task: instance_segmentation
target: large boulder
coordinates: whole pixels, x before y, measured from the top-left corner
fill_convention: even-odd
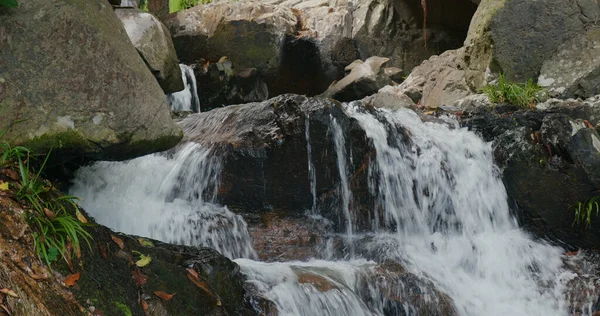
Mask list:
[[[373,198],[368,189],[368,165],[372,156],[373,148],[359,122],[347,114],[339,103],[332,100],[323,100],[295,95],[283,95],[263,102],[230,106],[187,116],[180,124],[186,135],[183,142],[195,142],[212,148],[221,159],[220,181],[217,201],[235,211],[250,211],[257,214],[280,210],[287,216],[303,215],[306,211],[317,207],[323,211],[323,216],[331,220],[336,230],[344,231],[344,222],[339,216],[343,202],[338,198],[342,183],[336,155],[323,155],[319,153],[345,150],[343,158],[347,171],[341,171],[351,179],[348,183],[354,195],[353,208],[363,210],[357,212],[355,227],[367,229],[371,228],[369,217],[373,209]],[[314,172],[308,171],[309,151]],[[336,135],[352,135],[336,140]]]
[[[551,57],[561,44],[583,31],[585,22],[589,20],[582,12],[582,7],[576,1],[550,0],[523,1],[518,0],[482,0],[472,20],[465,44],[469,74],[469,82],[474,88],[478,89],[485,85],[485,72],[488,68],[493,72],[504,73],[509,80],[522,81],[537,77],[544,61]],[[589,2],[593,8],[597,8],[599,4]],[[588,14],[588,10],[583,9]]]
[[[183,81],[178,59],[173,44],[170,33],[166,27],[156,18],[150,14],[137,9],[117,9],[115,11],[122,23],[131,41],[134,45],[148,67],[155,77],[166,94],[180,91],[184,89]]]
[[[600,93],[600,27],[592,27],[563,44],[555,54],[543,63],[538,81],[540,85],[548,89],[550,96],[563,98],[576,97],[586,98],[596,95]]]
[[[67,2],[52,0],[21,1],[18,8],[0,8],[0,101],[3,105],[0,122],[0,128],[10,127],[2,139],[14,145],[25,145],[35,151],[42,152],[54,147],[56,154],[97,159],[125,159],[167,149],[175,145],[182,137],[181,130],[171,119],[165,95],[129,40],[120,21],[107,2],[100,0],[78,0]]]
[[[420,102],[421,106],[436,107],[450,104],[473,93],[466,80],[467,74],[464,59],[464,49],[462,49],[447,51],[438,56],[433,56],[414,69],[404,82],[393,89],[398,93],[402,93],[410,97],[415,103]]]
[[[345,68],[351,72],[339,81],[333,83],[321,96],[331,97],[337,100],[347,102],[360,99],[373,94],[385,86],[392,83],[391,78],[386,74],[384,66],[388,63],[389,59],[376,56],[368,58],[365,62],[359,60]]]
[[[553,99],[538,105],[537,110],[525,110],[510,106],[473,106],[475,102],[466,102],[467,106],[462,113],[462,124],[479,133],[485,140],[493,142],[494,154],[496,162],[502,170],[503,180],[517,216],[525,227],[539,237],[548,238],[571,247],[595,247],[600,241],[600,231],[599,218],[592,214],[592,226],[587,229],[585,224],[575,222],[575,212],[572,206],[593,196],[600,195],[600,137],[597,130],[600,125],[600,102],[596,99],[585,101],[563,101]]]

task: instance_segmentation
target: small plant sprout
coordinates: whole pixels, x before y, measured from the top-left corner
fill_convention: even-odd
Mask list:
[[[596,196],[586,200],[583,202],[579,202],[569,207],[575,211],[575,216],[574,220],[573,225],[577,224],[581,224],[585,223],[585,229],[588,229],[591,224],[591,218],[595,212],[595,216],[598,216],[600,212],[600,196]]]

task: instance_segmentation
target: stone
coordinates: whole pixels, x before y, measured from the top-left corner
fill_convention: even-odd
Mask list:
[[[600,169],[600,139],[595,129],[589,126],[596,126],[600,120],[600,102],[596,100],[584,101],[551,99],[537,106],[536,110],[525,110],[511,105],[498,105],[494,107],[482,106],[466,108],[462,114],[461,125],[467,127],[481,135],[484,140],[492,142],[494,158],[502,173],[502,178],[506,188],[513,211],[524,228],[539,237],[549,239],[569,248],[594,247],[600,242],[600,227],[594,224],[587,230],[584,225],[574,224],[574,212],[572,206],[600,193],[599,173]]]
[[[178,143],[182,136],[181,129],[172,121],[165,95],[129,40],[121,23],[107,2],[100,0],[51,1],[32,0],[19,3],[19,8],[0,10],[0,76],[5,81],[1,85],[0,104],[4,104],[0,120],[0,130],[11,125],[2,140],[14,145],[23,145],[38,153],[46,152],[53,148],[52,157],[64,162],[73,158],[110,160],[130,158],[168,149]]]
[[[115,11],[122,23],[131,41],[159,83],[165,94],[176,92],[184,89],[181,72],[178,60],[169,31],[160,21],[149,13],[136,9],[116,9]]]
[[[346,68],[351,70],[349,74],[339,81],[332,84],[321,96],[326,97],[330,97],[340,101],[346,102],[361,99],[367,96],[375,93],[380,89],[393,82],[384,70],[384,66],[388,63],[389,58],[380,57],[374,56],[361,63],[357,63]]]
[[[542,0],[532,1],[510,0],[482,0],[472,20],[465,43],[466,61],[469,70],[468,81],[472,88],[477,90],[485,86],[485,75],[486,69],[490,69],[493,73],[503,73],[509,81],[524,82],[531,78],[537,78],[544,61],[551,57],[561,44],[583,31],[584,24],[579,6],[573,2],[566,2],[562,0]],[[535,11],[535,19],[531,16]]]
[[[567,98],[585,98],[600,94],[600,27],[592,27],[563,44],[554,55],[543,63],[538,81],[539,85],[547,89],[550,97]]]
[[[433,56],[414,69],[408,77],[397,88],[398,91],[407,95],[416,103],[420,102],[421,105],[429,107],[436,107],[449,104],[473,93],[466,80],[467,75],[463,49],[447,51],[439,56]]]
[[[373,95],[365,98],[360,101],[367,106],[372,106],[376,108],[385,108],[391,110],[397,110],[401,108],[405,108],[416,109],[416,105],[410,97],[403,93],[399,91],[393,86],[386,86]]]

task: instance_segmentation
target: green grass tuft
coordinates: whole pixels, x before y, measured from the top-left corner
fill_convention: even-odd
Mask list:
[[[531,79],[524,84],[512,83],[506,80],[503,74],[501,73],[497,83],[488,85],[483,88],[483,92],[487,95],[491,102],[496,103],[506,103],[516,105],[524,108],[533,106],[540,101],[538,97],[539,94],[543,89]]]

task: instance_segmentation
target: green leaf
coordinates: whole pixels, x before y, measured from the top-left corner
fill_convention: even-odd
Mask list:
[[[148,265],[151,261],[151,258],[152,257],[141,254],[140,257],[141,259],[136,262],[135,264],[139,267],[144,267]]]
[[[58,256],[58,249],[55,247],[52,247],[48,248],[48,261],[53,262],[57,260]]]
[[[11,7],[17,7],[18,5],[17,1],[15,0],[0,0],[0,6]]]

